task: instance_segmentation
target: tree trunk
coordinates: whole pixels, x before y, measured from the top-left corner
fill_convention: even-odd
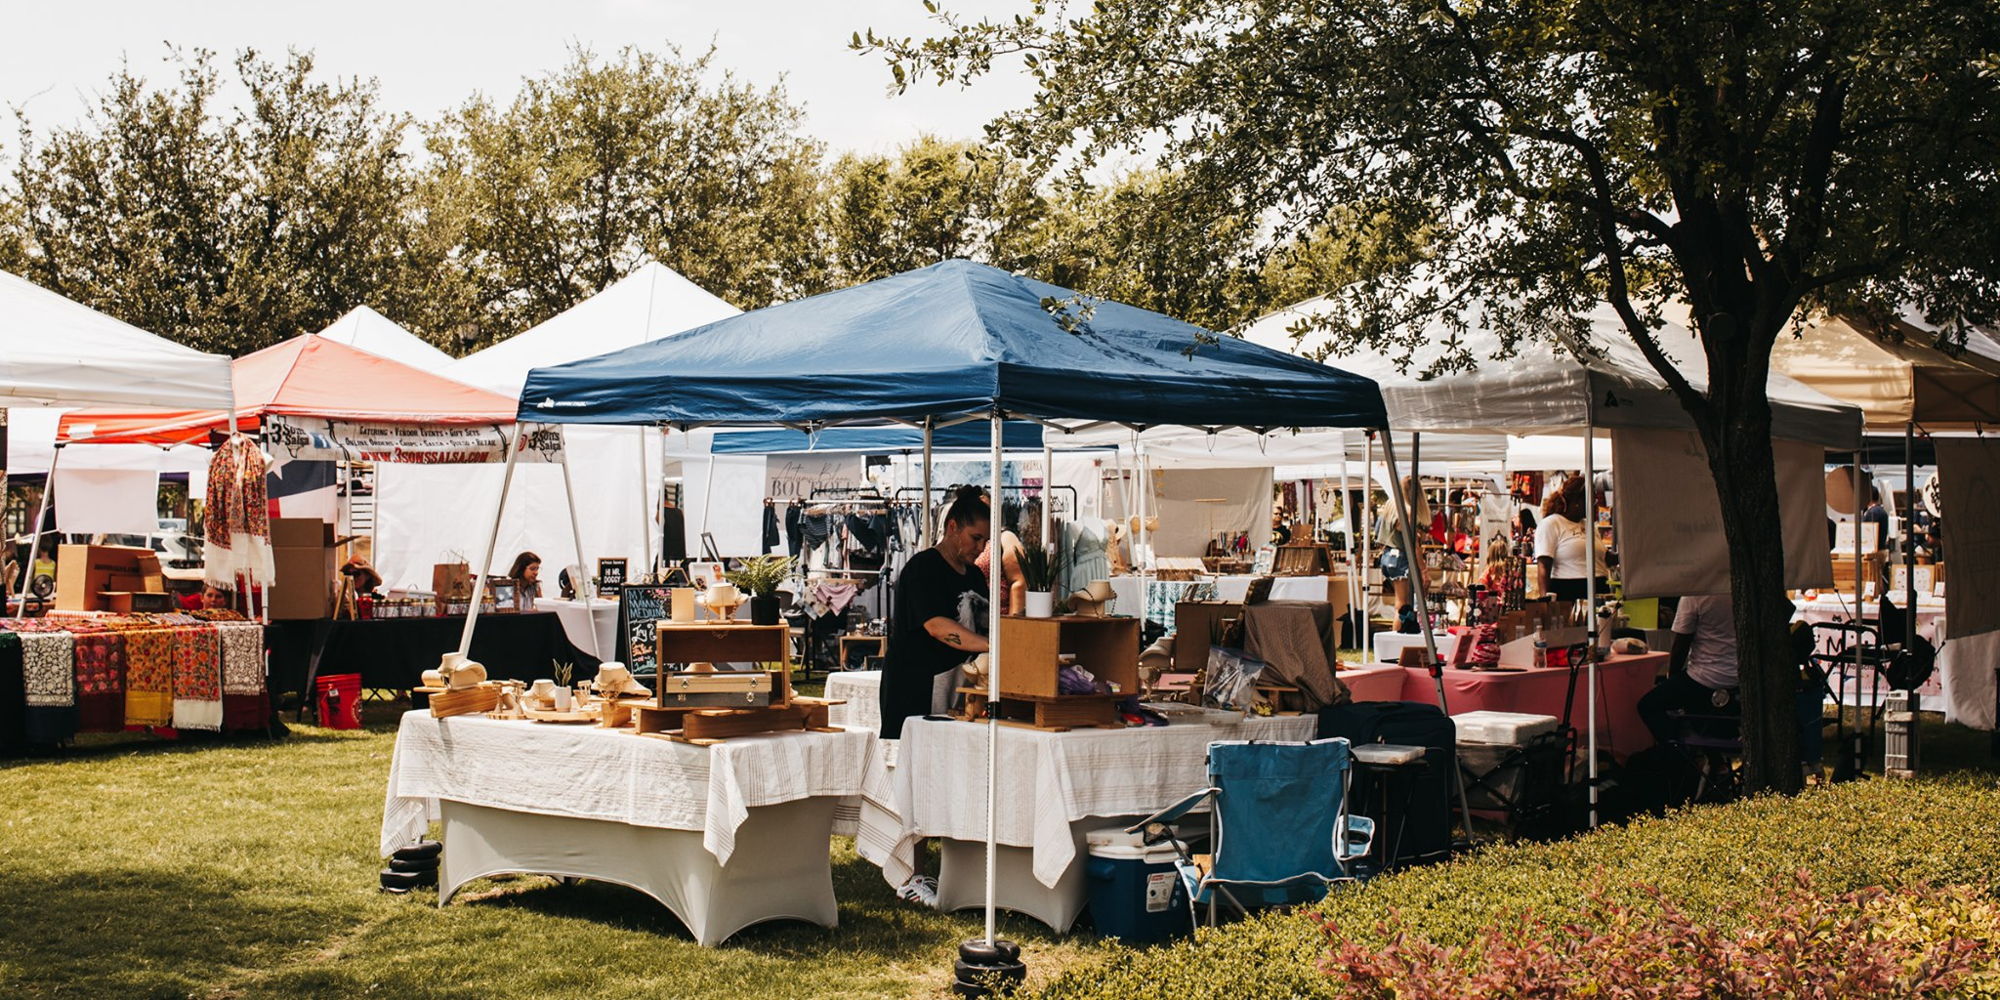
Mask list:
[[[1718,495],[1729,555],[1738,647],[1746,788],[1751,791],[1796,792],[1803,784],[1795,706],[1799,669],[1793,658],[1788,626],[1796,610],[1786,596],[1783,545],[1769,410],[1758,385],[1757,402],[1714,395],[1714,421],[1701,429]]]

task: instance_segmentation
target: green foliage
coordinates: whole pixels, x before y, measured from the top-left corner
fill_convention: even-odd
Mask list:
[[[1056,548],[1042,546],[1024,546],[1018,557],[1018,562],[1028,591],[1055,591],[1060,583],[1063,571],[1063,557]]]
[[[794,559],[785,555],[763,555],[743,559],[738,569],[724,573],[725,579],[739,589],[754,596],[767,596],[776,592],[777,588],[794,572]]]
[[[1701,807],[1554,844],[1496,846],[1452,863],[1395,874],[1332,895],[1315,910],[1263,915],[1215,930],[1204,929],[1190,942],[1121,956],[1103,967],[1071,970],[1044,994],[1052,999],[1129,998],[1168,1000],[1246,997],[1342,997],[1340,983],[1318,971],[1326,947],[1320,917],[1328,918],[1363,947],[1381,949],[1397,932],[1418,935],[1443,948],[1465,947],[1498,923],[1539,927],[1577,919],[1595,893],[1612,903],[1653,912],[1668,903],[1725,933],[1745,923],[1774,881],[1804,870],[1825,893],[1843,893],[1872,886],[1969,885],[2000,897],[2000,845],[1989,833],[2000,820],[2000,790],[1991,776],[1962,776],[1913,782],[1869,781],[1837,785],[1792,798],[1760,797],[1723,807]]]
[[[465,221],[463,239],[488,308],[483,341],[532,325],[588,297],[650,257],[725,299],[753,308],[799,292],[791,271],[812,241],[819,184],[819,144],[801,134],[802,113],[779,88],[760,90],[715,69],[712,51],[689,59],[670,47],[663,55],[628,47],[606,61],[579,47],[562,70],[525,81],[519,95],[505,108],[478,97],[427,131],[435,185]],[[772,247],[791,248],[789,264],[773,254]]]
[[[860,283],[953,258],[972,258],[1011,268],[1023,264],[1011,252],[1022,240],[1018,231],[1033,224],[1040,210],[1040,200],[1022,162],[973,143],[922,136],[890,156],[847,154],[831,166],[826,231],[836,285]]]

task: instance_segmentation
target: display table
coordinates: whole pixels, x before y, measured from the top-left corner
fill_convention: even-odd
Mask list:
[[[360,673],[364,687],[409,690],[421,685],[421,672],[437,667],[443,654],[457,649],[464,622],[463,616],[370,620],[278,621],[268,626],[273,691],[310,691],[308,677]],[[549,613],[483,614],[475,628],[469,656],[484,665],[490,678],[529,680],[550,677],[555,662],[575,663],[579,676],[588,676],[597,661],[571,644],[557,615]],[[321,650],[316,672],[311,668],[315,649]]]
[[[1058,931],[1066,931],[1085,905],[1085,832],[1131,823],[1207,786],[1206,747],[1218,740],[1308,740],[1316,733],[1316,716],[1240,717],[1215,713],[1226,724],[1186,721],[1162,727],[1045,732],[1006,725],[999,729],[997,906],[1033,917]],[[899,886],[914,872],[917,844],[925,837],[941,837],[938,906],[946,912],[983,906],[986,802],[987,725],[911,719],[900,741],[878,741],[870,751],[856,851],[881,867],[889,884]]]
[[[1273,576],[1273,585],[1269,600],[1329,601],[1334,604],[1337,614],[1345,614],[1349,602],[1346,592],[1346,577],[1312,576]],[[1246,597],[1250,583],[1258,577],[1252,575],[1226,575],[1213,578],[1218,600],[1234,603],[1242,603]]]
[[[538,612],[554,613],[558,618],[571,645],[602,660],[616,659],[618,606],[617,600],[602,598],[581,599],[535,598],[535,607]]]
[[[799,919],[830,927],[838,923],[827,848],[836,802],[860,792],[863,763],[876,739],[866,732],[800,733],[738,737],[708,748],[588,726],[562,726],[464,716],[439,719],[414,710],[402,718],[390,770],[378,848],[384,855],[421,837],[432,820],[444,823],[440,906],[469,880],[507,871],[607,880],[645,892],[675,912],[702,946],[716,945],[747,925],[774,919]]]
[[[1369,666],[1345,666],[1334,674],[1347,688],[1353,701],[1360,702],[1402,701],[1405,676],[1404,668],[1395,664],[1380,663]]]
[[[1943,651],[1948,644],[1943,639],[1946,601],[1920,595],[1916,620],[1916,632],[1940,650],[1940,667],[1916,692],[1926,700],[1926,707],[1936,707],[1947,701]],[[1801,598],[1794,601],[1796,612],[1793,620],[1809,623],[1844,622],[1876,623],[1879,617],[1879,600],[1866,600],[1858,617],[1852,611],[1852,595],[1823,593],[1810,600]],[[1840,699],[1847,705],[1872,705],[1876,697],[1887,692],[1887,682],[1877,685],[1872,677],[1865,675],[1859,678],[1845,677]],[[1841,648],[1841,635],[1830,633],[1821,637],[1819,652],[1829,653]],[[1902,635],[1881,636],[1884,643],[1901,643]],[[1891,593],[1892,602],[1901,607],[1903,593]]]
[[[882,673],[878,670],[835,671],[828,676],[823,695],[829,700],[846,702],[828,707],[829,725],[875,733],[880,731],[880,710],[879,693]]]
[[[1448,669],[1442,671],[1450,713],[1454,715],[1482,710],[1545,715],[1563,719],[1570,672],[1562,667],[1513,671]],[[1598,744],[1620,758],[1653,745],[1653,739],[1636,712],[1637,700],[1654,686],[1655,677],[1664,669],[1669,655],[1663,651],[1631,655],[1613,655],[1598,666]],[[1403,671],[1402,700],[1438,704],[1436,684],[1428,671],[1417,668],[1399,668]],[[1583,739],[1587,739],[1587,675],[1581,670],[1576,676],[1575,701],[1567,717]]]

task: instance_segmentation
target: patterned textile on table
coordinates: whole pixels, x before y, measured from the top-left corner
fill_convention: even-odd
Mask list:
[[[78,730],[82,732],[118,732],[124,729],[127,675],[128,670],[124,637],[116,631],[98,631],[74,636],[75,676]]]
[[[227,622],[213,625],[218,632],[221,653],[223,717],[222,725],[227,732],[262,728],[268,721],[268,701],[266,685],[263,628],[259,623]]]
[[[253,584],[270,584],[274,577],[266,482],[267,463],[256,442],[238,433],[217,448],[209,466],[204,577],[208,583],[234,590],[241,576]]]
[[[25,692],[23,670],[22,642],[19,635],[11,631],[0,631],[0,749],[16,748],[26,743]]]
[[[74,650],[74,636],[64,631],[40,631],[21,634],[26,713],[26,734],[29,742],[40,744],[62,743],[75,735],[77,723]]]
[[[184,626],[174,629],[170,638],[173,678],[173,726],[178,729],[220,730],[223,720],[221,673],[221,653],[218,632],[211,626]]]
[[[127,675],[124,724],[133,727],[166,727],[173,723],[173,663],[171,645],[172,629],[149,626],[124,630]]]

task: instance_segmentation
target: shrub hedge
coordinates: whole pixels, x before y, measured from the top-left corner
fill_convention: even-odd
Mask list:
[[[1406,934],[1445,948],[1465,946],[1500,922],[1563,924],[1586,918],[1593,897],[1648,913],[1668,904],[1725,932],[1742,924],[1747,910],[1766,904],[1774,882],[1805,872],[1817,890],[1838,894],[1875,886],[1972,886],[1992,898],[2000,892],[2000,786],[1990,776],[1962,775],[1908,782],[1877,780],[1841,784],[1790,798],[1764,797],[1724,806],[1686,810],[1558,843],[1495,846],[1447,864],[1399,873],[1336,892],[1311,912],[1269,913],[1214,929],[1203,928],[1191,941],[1120,955],[1104,963],[1070,968],[1044,991],[1046,1000],[1200,1000],[1204,998],[1337,998],[1349,996],[1341,981],[1321,970],[1328,953],[1326,920],[1362,945],[1385,945],[1384,935]]]

